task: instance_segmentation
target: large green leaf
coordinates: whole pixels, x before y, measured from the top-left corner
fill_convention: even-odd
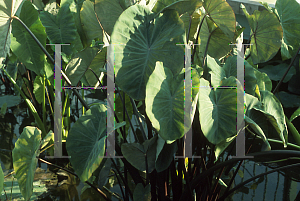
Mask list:
[[[209,82],[201,78],[200,83],[200,94],[198,104],[201,128],[204,134],[208,141],[214,144],[218,144],[228,138],[233,136],[237,134],[236,127],[237,122],[236,118],[237,112],[237,90],[244,91],[240,84],[238,89],[232,88],[221,88],[227,86],[237,86],[237,81],[235,77],[230,77],[227,79],[223,79],[221,83],[219,88],[211,89],[209,85]],[[240,108],[239,106],[239,110],[244,110]]]
[[[235,15],[230,5],[224,0],[205,0],[203,4],[203,6],[205,10],[205,14],[209,16],[212,21],[218,26],[231,41],[233,41],[236,28],[236,20]]]
[[[152,10],[153,12],[158,13],[163,12],[168,9],[172,9],[176,10],[179,14],[179,15],[183,14],[187,12],[190,14],[192,14],[195,10],[197,8],[203,5],[201,0],[157,0],[156,4],[155,5]]]
[[[4,181],[4,175],[1,165],[0,166],[0,195],[2,193]]]
[[[177,139],[180,139],[184,134],[184,74],[182,73],[177,76],[179,77],[174,77],[170,69],[164,67],[161,62],[157,62],[157,64],[154,71],[150,77],[146,89],[146,97],[145,101],[146,105],[146,112],[153,125],[153,127],[157,129],[161,137],[169,143],[171,143]]]
[[[43,71],[45,59],[45,55],[41,49],[31,36],[21,24],[20,22],[14,20],[12,23],[12,28],[11,48],[14,53],[23,64],[30,70],[34,71],[37,75],[44,74]],[[44,47],[46,46],[46,40],[47,36],[45,32],[45,29],[39,19],[38,12],[29,1],[25,1],[22,7],[20,15],[20,19],[24,22]]]
[[[81,8],[80,15],[81,21],[83,25],[83,29],[86,35],[87,39],[87,43],[89,44],[93,39],[98,38],[101,40],[102,40],[103,35],[103,31],[101,27],[101,24],[97,18],[97,13],[96,15],[95,10],[94,3],[88,0],[87,0],[83,2],[82,9]]]
[[[101,73],[104,69],[104,65],[106,61],[106,48],[100,51],[95,47],[89,47],[75,54],[74,56],[69,62],[66,67],[66,74],[70,80],[73,86],[77,86],[78,82],[83,78],[86,78],[82,80],[88,83],[83,83],[87,86],[89,86],[93,87],[98,81],[97,77],[87,68],[91,68],[96,74],[99,79]]]
[[[242,8],[247,18],[249,25],[251,29],[251,40],[250,44],[252,44],[250,48],[252,60],[254,64],[261,63],[265,62],[273,58],[276,54],[281,46],[281,40],[283,35],[282,28],[278,19],[275,14],[270,12],[266,10],[261,11],[255,10],[253,14],[249,16],[249,14],[242,3],[240,8]]]
[[[79,177],[83,182],[88,180],[92,175],[93,172],[97,169],[101,162],[105,153],[106,126],[106,108],[103,104],[99,104],[86,111],[86,113],[78,119],[70,130],[67,139],[66,147],[69,156],[71,156],[70,161],[75,171]]]
[[[261,98],[262,106],[254,106],[254,109],[261,112],[266,116],[269,121],[273,126],[279,135],[285,147],[286,147],[287,139],[287,133],[288,135],[287,126],[285,121],[285,117],[284,112],[282,106],[280,102],[271,92],[267,91],[260,91],[261,95]]]
[[[295,0],[277,0],[275,6],[276,10],[277,8],[278,15],[280,19],[280,23],[282,27],[283,31],[283,40],[286,45],[290,45],[293,49],[290,51],[292,55],[290,56],[294,56],[300,44],[299,40],[300,28],[299,19],[300,21],[300,7],[299,3]]]
[[[112,34],[114,27],[115,24],[119,17],[123,11],[123,8],[121,7],[120,0],[95,0],[95,10],[97,14],[98,20],[100,20],[101,25],[105,32],[106,32],[110,35]]]
[[[15,147],[12,152],[14,170],[15,170],[21,192],[26,201],[31,197],[33,190],[33,181],[37,163],[38,160],[37,157],[40,153],[39,149],[41,140],[41,131],[35,127],[26,126],[24,129],[19,138],[15,144]]]
[[[135,5],[130,7],[122,13],[115,25],[111,38],[111,43],[115,44],[115,64],[116,82],[128,95],[137,100],[141,100],[145,99],[145,90],[147,82],[155,67],[156,61],[163,61],[164,65],[172,70],[174,74],[179,73],[183,67],[184,61],[184,49],[182,45],[175,45],[178,44],[183,44],[185,40],[185,35],[183,23],[178,16],[177,11],[170,10],[166,11],[157,18],[153,20],[154,14],[149,9],[140,5]]]
[[[46,29],[46,32],[49,39],[52,44],[72,44],[72,45],[63,45],[62,48],[62,52],[63,52],[68,55],[72,54],[75,51],[72,48],[73,42],[74,42],[78,33],[75,25],[75,21],[71,12],[68,4],[66,4],[60,8],[58,14],[55,16],[46,11],[42,11],[40,14],[40,18],[42,22],[42,23]]]
[[[155,168],[156,149],[157,139],[157,135],[150,139],[151,140],[146,140],[143,144],[135,143],[123,143],[121,147],[122,153],[123,155],[129,163],[137,169],[141,171],[146,171],[146,157],[147,159],[148,172],[151,173]]]
[[[0,49],[1,49],[0,53],[0,57],[6,57],[9,52],[10,48],[11,41],[10,37],[11,29],[11,17],[13,17],[16,13],[23,0],[1,0],[0,3]]]

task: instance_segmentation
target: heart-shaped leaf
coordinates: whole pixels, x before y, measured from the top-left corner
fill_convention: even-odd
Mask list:
[[[37,163],[38,160],[37,157],[40,153],[39,149],[41,140],[41,131],[35,127],[26,126],[15,144],[15,147],[12,152],[13,160],[13,164],[16,175],[19,185],[20,190],[25,200],[29,200],[32,194],[33,190],[33,181]]]
[[[70,45],[64,45],[62,46],[62,50],[65,54],[70,55],[74,52],[73,46],[76,38],[78,34],[77,31],[75,24],[75,21],[71,12],[68,4],[64,4],[59,10],[58,14],[55,16],[46,11],[42,11],[40,14],[40,18],[44,27],[46,28],[46,32],[49,39],[52,44],[72,44]]]
[[[105,153],[106,126],[106,107],[102,104],[97,104],[96,106],[92,107],[82,116],[78,119],[70,130],[67,139],[66,147],[69,156],[71,156],[70,161],[75,171],[81,180],[82,182],[87,181],[91,177],[93,172],[97,169],[101,162]]]
[[[111,43],[115,44],[115,66],[116,82],[120,88],[125,91],[128,95],[137,100],[141,100],[145,99],[145,91],[147,82],[155,67],[156,61],[163,61],[164,65],[172,70],[174,74],[179,73],[183,67],[184,61],[184,50],[182,45],[175,45],[178,44],[183,44],[185,40],[185,33],[183,23],[178,16],[177,12],[173,10],[168,10],[155,19],[153,19],[155,13],[153,13],[146,7],[139,5],[134,5],[125,10],[121,15],[115,25],[111,38]]]
[[[252,44],[250,48],[252,60],[254,64],[261,63],[265,62],[273,58],[276,54],[281,46],[281,41],[283,34],[281,26],[279,21],[275,14],[270,12],[266,10],[261,11],[255,10],[253,14],[249,16],[249,14],[242,3],[240,8],[242,8],[247,18],[249,25],[251,29],[251,40],[250,44]]]
[[[235,15],[230,5],[224,0],[205,0],[203,4],[203,6],[205,10],[205,14],[209,16],[210,18],[222,31],[231,41],[233,41],[236,28],[236,20]]]
[[[24,0],[2,0],[0,3],[0,49],[1,49],[0,53],[0,57],[2,57],[6,58],[7,54],[9,53],[11,41],[10,37],[11,29],[11,17],[13,17],[16,13],[20,6],[23,1]]]
[[[200,94],[198,104],[201,128],[205,136],[211,143],[216,144],[220,143],[224,140],[237,134],[236,128],[237,124],[237,118],[236,120],[237,112],[237,90],[243,92],[243,88],[241,86],[236,89],[234,88],[221,88],[228,86],[237,86],[238,80],[232,76],[227,79],[223,79],[219,87],[215,89],[210,89],[209,82],[201,78],[200,81]],[[239,110],[243,110],[244,108],[238,107]],[[241,113],[244,111],[240,111]],[[242,120],[238,120],[238,122]]]
[[[141,171],[146,171],[146,156],[147,158],[148,171],[149,173],[153,171],[155,167],[156,149],[157,140],[157,136],[155,136],[149,140],[146,140],[143,144],[135,143],[123,143],[121,147],[121,150],[123,155],[129,163],[137,169]]]
[[[159,133],[161,137],[169,143],[171,143],[177,139],[180,139],[184,134],[184,74],[182,73],[177,76],[179,77],[174,77],[170,69],[164,67],[161,62],[157,62],[157,64],[154,71],[150,77],[146,89],[146,112],[154,127]]]

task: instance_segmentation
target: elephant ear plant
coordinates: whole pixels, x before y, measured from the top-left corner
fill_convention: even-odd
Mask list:
[[[238,80],[237,62],[241,55],[234,44],[242,44],[244,27],[240,26],[230,5],[224,0],[150,0],[146,1],[104,0],[61,0],[59,4],[49,3],[44,6],[28,0],[2,0],[0,4],[0,53],[2,85],[8,90],[1,98],[23,99],[35,120],[31,125],[24,128],[12,152],[14,170],[24,200],[29,200],[33,192],[33,181],[38,160],[72,174],[98,192],[101,199],[112,200],[110,193],[105,193],[108,174],[113,171],[121,192],[119,199],[128,201],[153,200],[224,200],[237,190],[255,179],[276,171],[299,166],[300,146],[299,128],[292,123],[300,116],[300,110],[295,108],[291,117],[287,118],[282,102],[282,93],[288,93],[279,88],[283,81],[294,87],[293,78],[299,70],[295,63],[299,50],[300,24],[293,21],[300,18],[300,5],[294,0],[277,0],[274,9],[263,3],[265,9],[249,14],[245,6],[240,4],[251,30],[249,41],[250,46],[245,46],[244,71],[244,85]],[[54,106],[54,53],[62,58],[62,81],[64,88],[61,93],[62,101],[62,133],[54,133],[62,136],[70,160],[66,159],[72,170],[47,161],[44,156],[53,154]],[[254,177],[234,186],[233,182],[244,160],[259,162],[272,162],[286,160],[293,157],[294,161],[291,165],[283,165]],[[115,104],[111,104],[107,99],[110,58],[114,58]],[[230,158],[234,155],[236,136],[245,131],[245,154],[254,158]],[[114,123],[114,140],[110,141],[107,125],[108,120]],[[1,113],[20,102],[4,104],[0,100]],[[108,144],[115,148],[115,157],[109,157]],[[3,187],[4,175],[0,166],[0,193]],[[63,44],[61,52],[54,52],[53,44]],[[244,94],[244,104],[237,101],[237,94]],[[234,172],[227,182],[223,181],[230,169]],[[244,119],[236,119],[238,113],[244,113]],[[88,97],[94,97],[94,102],[87,104]],[[245,125],[240,130],[236,129],[244,121]],[[107,116],[110,111],[114,111],[114,117]],[[191,157],[186,159],[188,149]],[[76,90],[81,85],[81,94]],[[272,150],[280,144],[279,150]],[[87,97],[85,92],[91,92]],[[250,149],[255,145],[257,149]]]

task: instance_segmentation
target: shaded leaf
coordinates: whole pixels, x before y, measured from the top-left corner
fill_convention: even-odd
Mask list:
[[[1,107],[4,103],[7,103],[7,107],[6,105],[7,108],[12,107],[18,105],[21,101],[21,100],[20,96],[8,95],[2,95],[4,96],[0,96],[0,103]]]
[[[268,65],[264,67],[259,69],[260,72],[262,72],[266,73],[271,80],[277,81],[281,80],[281,79],[285,73],[288,68],[289,65],[285,63],[281,63],[281,64],[275,66],[269,65]],[[289,81],[294,74],[296,74],[296,70],[292,65],[292,67],[288,72],[288,73],[284,79],[283,82],[285,83]]]
[[[101,25],[105,32],[106,32],[110,35],[112,34],[114,27],[115,24],[119,17],[123,11],[123,9],[120,4],[120,0],[95,0],[95,10],[97,14],[98,20],[100,20]]]
[[[158,139],[156,155],[155,167],[157,172],[161,172],[165,170],[169,167],[171,163],[174,158],[175,154],[177,150],[177,145],[175,142],[171,144],[167,144],[163,139],[159,137]]]
[[[71,156],[70,161],[75,171],[81,180],[82,182],[87,181],[91,177],[93,172],[97,169],[101,162],[105,153],[106,126],[106,108],[102,103],[93,107],[86,111],[86,113],[77,120],[70,130],[67,139],[66,147],[68,152],[68,155]]]
[[[87,43],[89,44],[93,39],[98,38],[102,41],[103,33],[102,34],[103,31],[101,27],[101,25],[97,18],[95,11],[94,3],[88,0],[87,0],[83,2],[82,8],[80,12],[80,18],[83,25],[82,26],[87,38]]]
[[[142,183],[138,183],[135,188],[133,194],[133,201],[150,201],[151,199],[151,186],[149,183],[145,188]]]
[[[298,95],[293,94],[283,91],[278,92],[280,93],[276,93],[276,97],[280,100],[281,103],[285,108],[300,107],[300,96]]]
[[[146,156],[147,158],[148,171],[149,173],[154,170],[155,166],[156,150],[156,146],[157,136],[153,136],[150,140],[146,140],[143,144],[135,143],[123,143],[121,146],[122,153],[123,155],[129,163],[137,169],[141,171],[146,171]]]

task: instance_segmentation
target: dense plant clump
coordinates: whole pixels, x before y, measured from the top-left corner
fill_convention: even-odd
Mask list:
[[[13,166],[20,190],[25,200],[30,200],[34,187],[33,183],[38,161],[54,166],[80,179],[86,185],[83,190],[94,189],[99,193],[99,199],[112,200],[111,196],[103,191],[108,181],[108,174],[113,173],[122,194],[118,198],[125,201],[158,200],[231,200],[232,193],[257,178],[253,177],[240,184],[232,185],[244,160],[277,164],[274,170],[263,173],[259,176],[299,166],[300,144],[299,128],[295,123],[300,115],[299,69],[300,29],[300,5],[294,0],[277,0],[274,8],[263,2],[264,9],[249,14],[244,4],[240,4],[251,30],[249,41],[243,39],[244,27],[240,26],[229,3],[224,0],[66,0],[45,2],[40,0],[2,0],[0,4],[0,27],[1,95],[0,99],[1,115],[5,115],[12,108],[24,101],[35,121],[26,126],[16,142],[12,151]],[[54,96],[55,86],[54,60],[61,56],[62,70],[61,110],[62,122],[55,124],[55,114],[58,95]],[[69,159],[65,159],[68,168],[48,161],[46,157],[56,155],[55,135],[62,137]],[[231,158],[240,151],[240,145],[235,143],[238,135],[245,133],[245,144],[242,148],[247,157]],[[109,92],[109,83],[114,83],[115,99],[108,97]],[[4,175],[0,165],[0,193],[3,189]],[[291,117],[287,117],[286,108],[292,108]],[[54,44],[63,44],[59,53]],[[60,126],[63,133],[53,133]],[[241,58],[245,65],[237,65]],[[244,114],[244,118],[237,118],[238,114]],[[81,87],[81,94],[75,89]],[[228,179],[229,171],[234,172]],[[287,161],[288,165],[280,162]]]

